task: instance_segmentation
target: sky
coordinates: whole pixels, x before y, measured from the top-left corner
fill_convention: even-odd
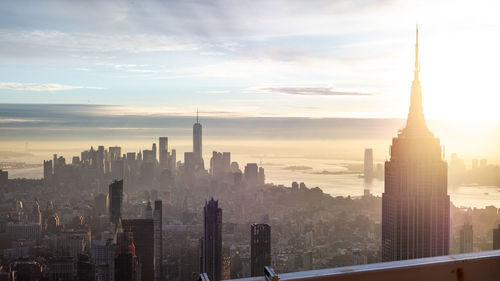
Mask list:
[[[500,120],[497,110],[500,102],[498,79],[500,59],[500,23],[497,19],[500,3],[486,0],[470,1],[455,0],[433,1],[356,0],[264,1],[12,1],[4,0],[0,6],[0,102],[8,104],[77,104],[100,105],[103,112],[113,114],[193,115],[198,107],[202,116],[292,117],[405,118],[408,109],[414,57],[415,27],[418,21],[422,88],[426,116],[432,119],[471,120]]]

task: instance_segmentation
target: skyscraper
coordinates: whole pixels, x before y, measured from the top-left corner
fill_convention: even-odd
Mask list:
[[[244,170],[244,174],[246,182],[250,185],[254,185],[258,183],[259,171],[258,167],[256,163],[249,163],[245,166]]]
[[[42,223],[41,217],[42,218],[39,204],[37,200],[35,198],[35,200],[32,207],[32,212],[29,217],[31,223],[40,224]]]
[[[171,152],[171,154],[169,158],[169,168],[171,171],[173,175],[175,175],[177,166],[176,154],[176,149],[172,149]]]
[[[115,230],[118,224],[118,222],[121,218],[122,203],[123,197],[123,180],[118,181],[113,181],[109,186],[109,206],[110,222],[114,224]]]
[[[162,275],[163,271],[162,263],[163,259],[163,252],[162,254],[163,247],[162,224],[162,200],[156,200],[154,203],[154,211],[153,215],[154,223],[154,243],[155,251],[154,249],[155,261],[155,281],[163,281]]]
[[[493,250],[500,250],[500,225],[495,229],[493,229]]]
[[[214,178],[219,179],[225,175],[226,173],[230,172],[230,152],[225,152],[221,153],[219,152],[213,151],[213,155],[211,159],[210,160],[210,172]]]
[[[184,173],[187,175],[192,174],[196,169],[196,162],[197,164],[196,155],[193,153],[195,152],[185,152],[184,155]]]
[[[154,223],[153,219],[126,219],[122,221],[123,230],[127,232],[132,232],[133,236],[133,240],[135,247],[135,252],[138,257],[141,264],[141,281],[154,281]]]
[[[97,216],[106,214],[106,207],[107,203],[106,196],[105,194],[97,194],[94,199],[94,203],[93,210],[95,215]]]
[[[157,152],[156,143],[153,143],[152,146],[153,162],[156,163],[157,161]]]
[[[53,170],[53,165],[52,160],[45,161],[44,159],[44,179],[46,180],[50,180],[52,178]]]
[[[202,127],[200,123],[199,124],[198,114],[198,110],[197,113],[197,118],[196,122],[193,126],[193,150],[195,162],[196,169],[204,169],[204,167],[202,155]]]
[[[372,180],[373,174],[373,151],[371,148],[367,148],[366,150],[365,148],[364,159],[364,178],[366,182],[370,182]]]
[[[163,170],[168,169],[169,167],[168,160],[168,137],[160,137],[159,140],[159,161],[160,169]]]
[[[112,161],[117,160],[121,158],[121,147],[116,146],[114,147],[109,147],[108,149],[110,156],[110,160]]]
[[[252,224],[251,227],[251,276],[260,276],[264,275],[264,266],[271,266],[271,227],[267,224]]]
[[[419,77],[418,46],[418,29],[417,29],[416,52],[414,78],[411,90],[411,100],[406,127],[399,131],[398,136],[392,140],[390,160],[385,163],[385,188],[382,197],[382,261],[400,260],[443,255],[447,255],[449,251],[449,211],[450,201],[447,191],[447,165],[442,156],[440,142],[426,126],[423,110],[421,88]]]
[[[114,280],[129,281],[141,281],[141,274],[140,263],[136,255],[135,246],[133,240],[133,234],[129,232],[121,232],[117,234],[117,239],[115,255],[114,262]]]
[[[97,280],[108,281],[114,280],[114,267],[115,245],[112,239],[106,240],[92,240],[91,251],[91,260],[94,265],[95,263],[96,277]]]
[[[218,207],[218,201],[213,200],[213,198],[208,202],[206,202],[204,209],[204,227],[203,250],[203,272],[208,274],[209,280],[216,281],[220,281],[221,279],[222,246],[222,209]]]
[[[463,224],[460,230],[460,253],[468,253],[473,251],[473,230],[472,225],[468,224]]]
[[[95,264],[90,261],[90,257],[84,254],[80,254],[78,255],[77,268],[77,281],[95,281],[96,274],[95,265]]]

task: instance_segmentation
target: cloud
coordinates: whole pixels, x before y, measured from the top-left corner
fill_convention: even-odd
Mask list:
[[[27,91],[60,91],[78,89],[95,89],[100,90],[105,89],[100,87],[80,86],[65,85],[53,83],[45,84],[27,83],[5,82],[0,82],[0,89],[16,90]]]
[[[351,16],[361,13],[372,14],[374,9],[390,6],[394,0],[338,0],[334,1],[328,0],[303,1],[297,0],[251,1],[243,5],[237,1],[220,0],[207,2],[202,0],[182,1],[165,1],[161,0],[135,1],[122,0],[102,1],[97,0],[75,1],[45,0],[47,1],[8,1],[0,7],[1,16],[0,25],[8,27],[34,27],[44,29],[61,29],[61,25],[67,30],[98,32],[109,30],[110,34],[123,32],[132,33],[144,31],[160,34],[165,34],[183,37],[212,39],[245,37],[260,38],[277,35],[301,34],[315,32],[330,32],[336,26],[331,24],[340,21],[356,22],[360,20]],[[350,25],[341,25],[343,32]]]
[[[39,119],[21,118],[1,118],[0,120],[0,124],[15,123],[38,123],[44,121]]]
[[[68,51],[78,53],[101,53],[118,52],[122,51],[130,53],[156,52],[167,51],[185,51],[196,50],[200,47],[195,44],[181,42],[170,36],[139,33],[122,34],[118,33],[112,34],[99,33],[77,32],[70,33],[53,30],[40,30],[22,31],[1,29],[0,32],[0,41],[3,45],[2,50],[9,50],[32,48],[39,50]]]
[[[262,91],[276,93],[293,95],[312,96],[368,96],[373,95],[369,93],[351,92],[337,91],[333,91],[332,88],[313,87],[295,88],[282,87],[278,88],[261,88]]]

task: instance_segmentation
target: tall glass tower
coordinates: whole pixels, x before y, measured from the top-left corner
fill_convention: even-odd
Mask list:
[[[218,201],[213,200],[213,198],[205,204],[204,211],[204,226],[203,249],[203,272],[208,274],[209,280],[217,281],[221,281],[222,242],[222,209],[218,207]]]
[[[114,228],[113,231],[115,231],[121,218],[122,205],[123,197],[123,180],[118,181],[113,181],[109,186],[109,208],[110,222],[113,223]]]
[[[197,118],[196,122],[193,126],[193,150],[195,161],[195,168],[196,170],[200,169],[204,169],[204,165],[202,155],[202,126],[199,122],[198,117],[198,110],[197,112]]]

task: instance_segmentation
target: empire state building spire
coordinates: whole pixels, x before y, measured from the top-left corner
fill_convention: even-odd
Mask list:
[[[414,76],[415,74],[414,80],[419,80],[419,69],[418,52],[418,24],[416,27],[416,37],[415,54],[415,65]]]
[[[416,31],[415,59],[414,79],[412,83],[409,112],[406,127],[401,131],[405,135],[427,135],[431,134],[427,128],[424,116],[423,108],[422,103],[422,95],[421,86],[419,78],[419,72],[420,70],[418,56],[418,25]]]
[[[418,27],[415,54],[415,75],[411,90],[411,100],[406,127],[399,131],[398,137],[392,139],[392,144],[390,150],[390,160],[385,162],[384,191],[382,195],[382,261],[390,261],[448,255],[450,242],[450,198],[447,192],[447,165],[442,156],[442,151],[440,142],[427,127],[425,122],[422,104],[422,95],[419,77],[418,44]]]

